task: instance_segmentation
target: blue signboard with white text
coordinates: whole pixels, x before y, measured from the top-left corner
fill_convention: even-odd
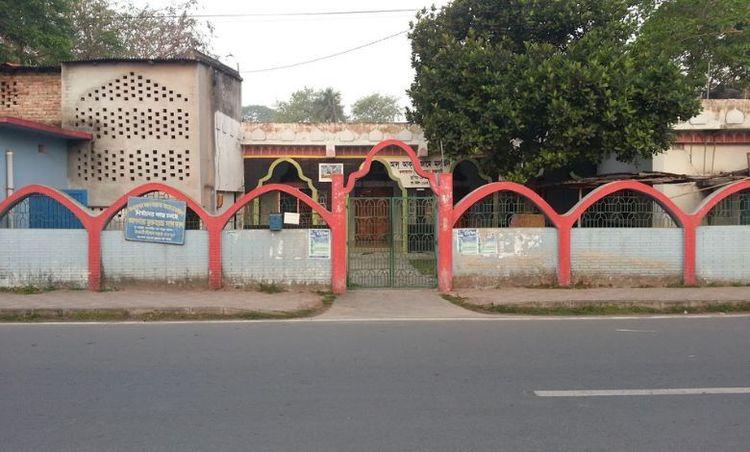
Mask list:
[[[171,199],[144,197],[129,197],[125,222],[125,240],[180,245],[184,245],[186,210],[186,203],[183,201]]]

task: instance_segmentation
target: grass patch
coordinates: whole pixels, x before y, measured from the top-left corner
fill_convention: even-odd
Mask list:
[[[651,314],[690,314],[713,313],[731,313],[750,312],[750,302],[726,303],[712,303],[708,302],[697,304],[671,304],[659,306],[657,301],[654,305],[636,304],[584,303],[573,305],[555,305],[551,306],[531,305],[514,305],[510,304],[490,305],[485,306],[468,303],[466,298],[457,295],[447,294],[441,294],[442,298],[456,305],[473,311],[494,314],[548,315],[557,316],[616,315]]]
[[[281,293],[287,290],[275,282],[269,283],[264,283],[260,282],[257,289],[260,292],[268,294],[274,294]]]
[[[56,287],[42,287],[44,288],[30,285],[20,287],[0,288],[0,293],[8,293],[22,295],[30,295],[48,292],[56,290]]]
[[[421,275],[426,276],[436,276],[436,263],[434,259],[425,260],[423,259],[409,259],[410,265],[418,271]]]

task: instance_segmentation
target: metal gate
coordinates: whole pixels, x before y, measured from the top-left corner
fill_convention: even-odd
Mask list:
[[[349,198],[348,209],[348,287],[435,287],[437,283],[437,268],[435,233],[437,216],[435,197],[430,197],[355,197]]]

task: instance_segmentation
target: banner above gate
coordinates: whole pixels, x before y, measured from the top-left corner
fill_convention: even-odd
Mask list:
[[[381,158],[388,163],[391,176],[397,178],[404,188],[430,188],[429,180],[420,176],[414,171],[413,162],[406,156],[390,156]],[[436,173],[441,172],[444,166],[444,162],[439,158],[434,159],[424,159],[420,160],[420,164],[425,171]]]

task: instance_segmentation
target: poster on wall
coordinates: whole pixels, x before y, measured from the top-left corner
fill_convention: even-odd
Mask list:
[[[478,233],[477,229],[457,229],[457,249],[460,254],[469,255],[474,255],[478,254]]]
[[[145,197],[129,197],[124,230],[126,240],[133,241],[179,245],[183,245],[185,236],[186,203],[180,200]]]
[[[319,182],[332,182],[331,175],[334,174],[343,174],[343,163],[319,163]]]
[[[308,258],[318,258],[325,259],[330,258],[331,252],[331,234],[329,229],[309,229],[308,246]]]
[[[498,254],[498,247],[497,236],[493,234],[488,234],[480,237],[479,244],[479,254],[484,255],[494,255]]]

